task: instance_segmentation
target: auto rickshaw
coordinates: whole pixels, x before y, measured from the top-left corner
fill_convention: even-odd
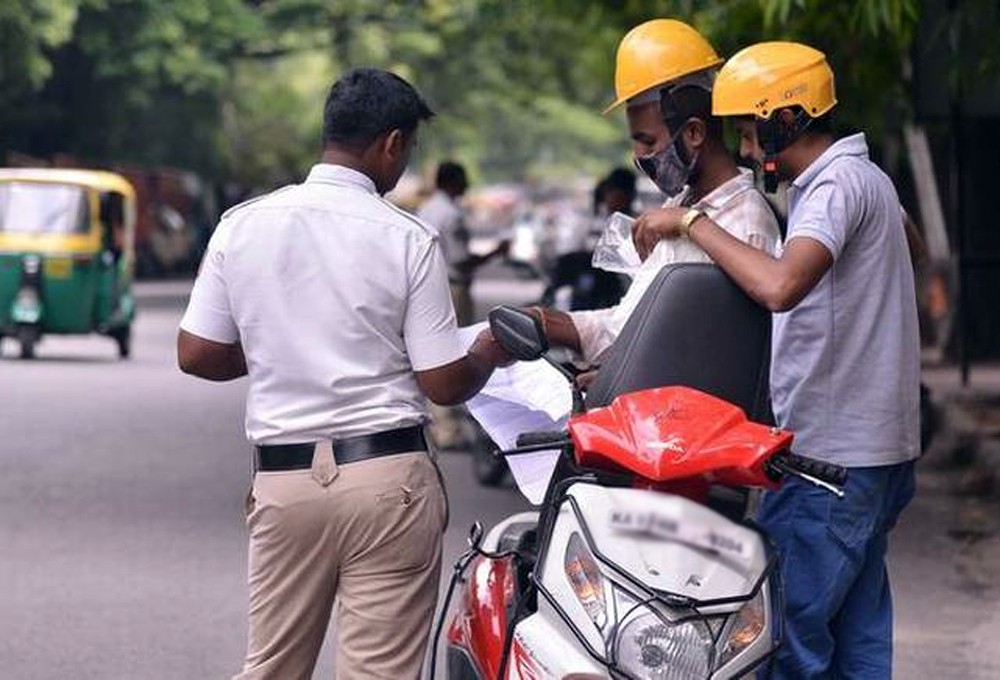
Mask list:
[[[69,169],[0,169],[0,351],[4,335],[18,340],[22,359],[34,358],[36,344],[44,334],[84,334],[97,332],[115,340],[121,358],[129,357],[131,349],[131,326],[136,312],[131,287],[134,266],[135,192],[125,178],[111,172]]]

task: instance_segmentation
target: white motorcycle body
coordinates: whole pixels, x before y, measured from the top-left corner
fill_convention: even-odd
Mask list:
[[[537,589],[537,610],[515,625],[505,676],[509,678],[543,679],[624,677],[655,680],[720,679],[740,677],[752,672],[774,649],[777,636],[771,578],[775,561],[763,535],[752,527],[734,522],[709,508],[679,496],[652,491],[606,487],[583,482],[572,484],[561,504],[548,543],[539,546],[533,578]],[[497,550],[505,534],[522,532],[537,520],[537,513],[522,513],[504,521],[490,532],[484,543],[485,550]]]

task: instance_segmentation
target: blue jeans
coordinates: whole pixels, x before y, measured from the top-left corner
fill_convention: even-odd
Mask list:
[[[774,663],[772,678],[862,678],[872,680],[892,677],[892,604],[885,559],[889,532],[915,492],[914,462],[897,465],[850,469],[843,499],[799,479],[788,477],[779,491],[765,493],[757,520],[769,534],[777,547],[784,590],[784,635]]]

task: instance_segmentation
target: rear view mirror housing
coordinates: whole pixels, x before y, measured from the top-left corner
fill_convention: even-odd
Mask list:
[[[541,358],[549,349],[549,344],[540,320],[532,315],[510,306],[500,306],[490,311],[488,315],[489,325],[494,337],[504,350],[519,361],[533,361]]]

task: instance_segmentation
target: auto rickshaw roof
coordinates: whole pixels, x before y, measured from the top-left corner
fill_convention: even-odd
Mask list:
[[[134,198],[135,194],[133,187],[124,177],[113,172],[98,170],[52,168],[0,168],[0,182],[18,181],[31,182],[40,182],[75,185],[101,191],[115,191]]]

